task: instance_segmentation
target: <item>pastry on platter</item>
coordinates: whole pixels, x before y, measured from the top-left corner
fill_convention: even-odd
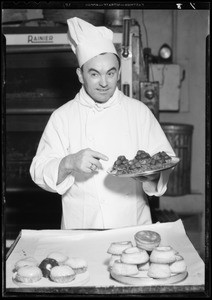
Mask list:
[[[162,264],[170,264],[174,262],[175,262],[176,258],[175,251],[171,246],[159,246],[152,250],[150,257],[150,262]]]
[[[59,265],[59,264],[55,259],[49,258],[44,259],[40,264],[39,267],[41,269],[43,276],[43,277],[48,278],[50,275],[50,270],[54,267]]]
[[[170,266],[171,272],[176,274],[181,273],[186,271],[187,267],[184,259],[181,255],[178,254],[174,256],[176,256],[176,261],[170,264]]]
[[[136,247],[131,247],[126,249],[122,252],[121,259],[120,257],[121,262],[128,264],[136,264],[136,265],[145,263],[149,261],[149,256],[146,250],[140,249]]]
[[[159,152],[155,154],[152,156],[148,153],[143,150],[138,150],[134,158],[130,160],[129,160],[123,155],[118,156],[118,157],[114,163],[111,170],[111,173],[117,175],[129,174],[148,171],[155,170],[165,167],[167,164],[171,162],[172,158],[164,151]]]
[[[152,278],[158,279],[165,278],[169,278],[171,276],[171,272],[169,264],[163,264],[155,263],[151,263],[147,273],[148,276]]]
[[[119,242],[112,242],[110,246],[107,251],[107,253],[117,255],[121,255],[124,250],[133,246],[131,241],[123,241]]]
[[[122,262],[118,260],[115,260],[113,264],[112,269],[111,271],[117,275],[128,276],[130,276],[138,274],[139,272],[136,264],[127,264]]]
[[[77,257],[70,257],[70,258],[66,260],[65,265],[67,265],[71,267],[74,271],[76,274],[80,274],[85,272],[87,271],[87,267],[88,267],[87,263],[83,258]]]
[[[141,271],[147,271],[148,270],[150,266],[150,262],[148,260],[146,263],[138,264],[138,270]]]
[[[110,271],[115,261],[116,260],[120,260],[121,256],[122,255],[118,255],[112,254],[109,260],[109,262],[108,267]]]
[[[69,266],[65,265],[54,266],[50,271],[50,279],[55,282],[60,283],[67,283],[75,279],[76,275],[76,274],[73,269]]]
[[[137,247],[141,249],[143,249],[150,252],[159,245],[161,241],[161,237],[160,236],[157,232],[148,230],[142,230],[144,231],[140,231],[135,234],[134,237],[136,244]]]
[[[26,257],[22,259],[21,259],[16,262],[14,268],[15,266],[15,270],[17,270],[22,267],[27,266],[38,266],[39,263],[38,262],[35,258],[31,257]]]
[[[68,258],[69,257],[63,254],[64,253],[56,252],[52,252],[48,254],[47,257],[48,258],[50,258],[55,259],[58,263],[60,265],[64,264],[65,262]]]
[[[17,272],[15,276],[15,280],[19,282],[26,283],[33,283],[39,281],[42,277],[42,273],[40,268],[36,266],[23,266],[18,269]]]

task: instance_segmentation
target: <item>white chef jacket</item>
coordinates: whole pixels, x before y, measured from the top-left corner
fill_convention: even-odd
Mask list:
[[[105,103],[99,104],[94,102],[82,87],[76,97],[53,112],[44,130],[35,156],[30,167],[30,173],[33,180],[40,187],[48,191],[62,194],[62,218],[61,229],[88,228],[117,228],[145,224],[151,224],[151,216],[146,194],[160,196],[165,193],[168,180],[171,170],[162,171],[158,183],[152,182],[142,183],[130,178],[121,178],[110,175],[107,172],[119,155],[125,155],[127,159],[133,159],[138,150],[143,150],[152,155],[160,151],[165,151],[170,155],[175,155],[160,125],[148,107],[141,101],[126,97],[117,87],[113,96]],[[110,160],[101,162],[104,169],[89,174],[72,171],[63,182],[57,185],[59,163],[63,157],[86,148],[90,148],[106,155]]]

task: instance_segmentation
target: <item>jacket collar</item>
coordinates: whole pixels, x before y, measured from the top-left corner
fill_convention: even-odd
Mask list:
[[[119,91],[118,87],[116,88],[114,93],[113,95],[107,102],[103,103],[97,103],[88,95],[83,86],[82,86],[78,94],[77,100],[81,105],[86,106],[92,109],[94,109],[98,111],[101,111],[107,108],[111,107],[120,103],[122,91]]]

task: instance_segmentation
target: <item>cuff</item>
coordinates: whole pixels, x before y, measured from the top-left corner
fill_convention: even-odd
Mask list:
[[[62,158],[58,158],[51,160],[46,166],[44,172],[43,177],[46,184],[51,189],[61,195],[62,195],[73,185],[75,178],[71,172],[65,179],[63,179],[65,180],[58,185],[57,184],[58,176],[58,172],[60,161],[61,163]]]
[[[159,197],[163,195],[166,191],[167,189],[167,185],[169,178],[169,177],[171,173],[174,168],[166,170],[160,172],[160,177],[158,181],[159,182],[151,181],[147,181],[143,183],[143,189],[146,194],[150,196],[155,196]]]

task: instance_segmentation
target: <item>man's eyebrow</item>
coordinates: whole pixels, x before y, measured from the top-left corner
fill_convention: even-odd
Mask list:
[[[90,72],[94,72],[101,73],[99,71],[93,68],[91,68],[87,71]],[[113,67],[107,71],[107,73],[113,71],[117,71],[117,68]]]
[[[114,67],[113,67],[106,72],[114,71],[116,71],[118,70]]]
[[[87,71],[90,72],[95,72],[100,73],[96,70],[97,69],[91,68]]]

